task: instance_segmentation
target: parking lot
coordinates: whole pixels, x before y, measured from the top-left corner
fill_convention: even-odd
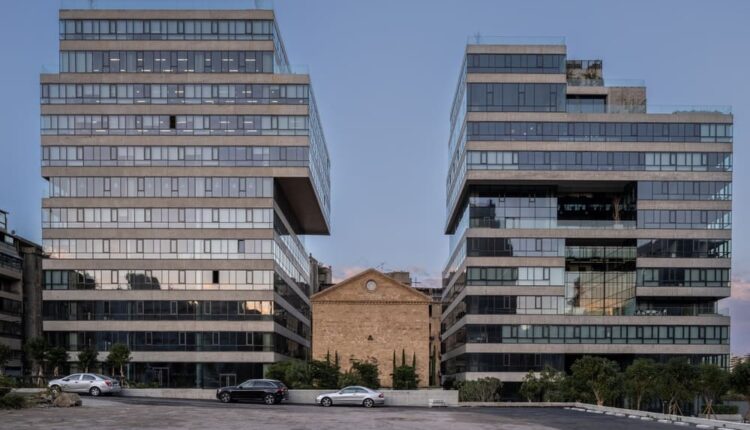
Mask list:
[[[434,430],[485,429],[510,429],[514,430],[551,429],[611,430],[628,429],[659,429],[678,428],[672,425],[554,408],[445,408],[441,409],[390,407],[367,409],[359,407],[340,407],[324,408],[312,405],[301,405],[223,404],[211,401],[107,397],[99,398],[83,397],[83,407],[62,409],[52,408],[0,411],[0,429],[80,428],[101,428],[109,430],[128,429],[220,429],[231,428],[274,429],[339,429],[355,426],[359,429],[413,429],[417,428]]]

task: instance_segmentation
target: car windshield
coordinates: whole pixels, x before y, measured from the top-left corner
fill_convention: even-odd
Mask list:
[[[108,380],[113,378],[104,375],[96,374],[95,375],[96,377],[101,379]]]

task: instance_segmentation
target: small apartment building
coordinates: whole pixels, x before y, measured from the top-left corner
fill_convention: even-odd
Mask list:
[[[23,345],[26,339],[41,335],[41,267],[43,255],[41,246],[25,239],[7,230],[7,212],[0,210],[0,344],[10,346],[12,353],[11,358],[3,370],[5,374],[18,377],[22,376],[27,368],[24,364]]]
[[[325,360],[327,356],[334,357],[337,353],[342,371],[348,370],[354,361],[370,361],[378,364],[381,385],[387,387],[392,385],[393,357],[395,352],[398,367],[404,354],[409,365],[416,356],[416,369],[420,380],[419,385],[423,387],[429,385],[430,357],[430,319],[429,315],[430,297],[374,269],[369,269],[312,296],[313,328],[312,359]]]

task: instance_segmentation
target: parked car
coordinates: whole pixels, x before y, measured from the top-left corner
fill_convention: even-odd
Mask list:
[[[319,395],[316,399],[316,403],[326,407],[334,405],[361,405],[368,408],[378,405],[384,405],[385,401],[384,394],[375,390],[359,386],[349,386],[343,388],[339,391]]]
[[[61,378],[49,381],[48,388],[56,393],[63,392],[88,393],[93,396],[98,396],[102,394],[110,394],[119,393],[121,390],[121,384],[116,380],[107,376],[89,373],[77,373]]]
[[[270,405],[279,403],[283,400],[287,399],[288,393],[287,387],[281,382],[277,380],[265,379],[250,379],[236,386],[228,386],[217,389],[216,396],[221,402],[226,403],[237,401],[262,401],[266,404]]]

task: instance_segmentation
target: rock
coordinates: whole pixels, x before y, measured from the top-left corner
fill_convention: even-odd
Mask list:
[[[53,405],[56,407],[66,407],[81,406],[82,402],[80,396],[74,393],[62,393],[56,397],[53,401]]]

